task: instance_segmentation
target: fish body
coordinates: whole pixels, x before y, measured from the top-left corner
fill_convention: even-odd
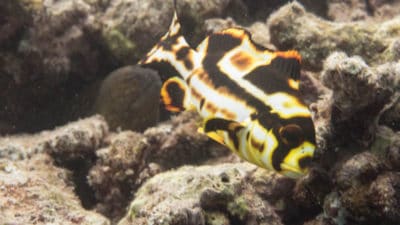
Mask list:
[[[287,176],[295,178],[299,177],[307,172],[307,168],[313,156],[315,148],[315,133],[310,111],[299,96],[300,56],[296,51],[272,51],[264,48],[253,42],[249,33],[243,29],[237,28],[231,28],[211,34],[202,41],[196,49],[192,49],[180,32],[181,28],[175,11],[169,30],[139,64],[169,64],[180,76],[173,76],[164,82],[161,92],[161,98],[167,110],[178,112],[184,110],[196,110],[204,120],[202,131],[216,141],[227,146],[231,150],[242,158],[261,167],[276,171]]]

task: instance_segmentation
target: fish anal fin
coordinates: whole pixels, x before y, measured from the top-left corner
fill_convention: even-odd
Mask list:
[[[177,112],[183,111],[189,107],[190,98],[187,85],[183,80],[177,77],[173,77],[165,81],[161,89],[161,99],[165,107],[168,111]]]

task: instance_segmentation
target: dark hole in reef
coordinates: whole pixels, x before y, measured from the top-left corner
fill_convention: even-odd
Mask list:
[[[89,185],[87,181],[87,176],[90,169],[96,161],[96,157],[94,153],[92,153],[79,158],[69,159],[63,155],[51,155],[55,160],[56,166],[62,167],[68,169],[72,172],[72,181],[74,185],[74,190],[76,194],[80,200],[82,205],[86,209],[91,209],[95,206],[97,202],[94,191]]]
[[[221,181],[225,183],[228,183],[230,181],[229,177],[226,173],[222,173],[224,174],[221,174]]]

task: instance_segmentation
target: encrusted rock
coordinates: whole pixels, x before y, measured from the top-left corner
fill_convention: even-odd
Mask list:
[[[345,54],[340,52],[335,52],[326,59],[321,77],[322,83],[332,90],[328,97],[320,101],[319,105],[321,108],[317,109],[317,114],[327,114],[328,118],[321,116],[322,120],[327,120],[331,122],[327,125],[332,129],[327,130],[336,142],[348,142],[350,137],[355,141],[365,146],[371,143],[374,138],[378,121],[386,105],[390,103],[391,96],[396,94],[396,83],[393,79],[394,76],[387,76],[386,73],[392,67],[386,67],[386,70],[378,69],[382,67],[373,68],[369,67],[359,56],[349,57]]]
[[[114,61],[100,39],[98,23],[93,17],[97,10],[86,1],[80,0],[42,1],[35,1],[30,3],[40,5],[40,9],[21,11],[11,7],[2,15],[10,15],[4,20],[4,39],[11,40],[5,36],[13,37],[12,41],[0,54],[1,69],[0,97],[0,124],[7,124],[0,127],[0,134],[15,132],[34,132],[50,128],[85,115],[88,109],[82,100],[85,88],[92,82],[105,76],[114,66]],[[21,1],[6,1],[19,5],[29,0]],[[28,22],[26,22],[26,14],[28,14]]]
[[[371,185],[369,190],[368,197],[369,202],[373,216],[375,216],[376,220],[382,223],[392,224],[397,223],[400,219],[400,172],[389,172],[379,175],[378,177]]]
[[[319,18],[314,15],[309,13],[299,3],[295,2],[286,5],[271,15],[268,21],[268,25],[270,30],[271,42],[280,49],[295,49],[299,50],[302,56],[304,64],[304,68],[314,70],[320,70],[322,67],[322,60],[334,51],[343,51],[350,55],[360,55],[369,64],[377,65],[388,60],[393,61],[398,60],[394,58],[387,59],[388,55],[384,53],[398,37],[400,29],[400,16],[381,23],[366,22],[352,23],[333,23]]]
[[[98,151],[97,154],[98,159],[95,166],[91,169],[88,177],[90,185],[95,191],[98,202],[97,209],[110,217],[115,218],[122,216],[123,210],[127,205],[133,193],[149,178],[160,172],[186,164],[197,164],[219,156],[227,155],[230,152],[222,146],[211,141],[204,135],[198,134],[196,123],[196,114],[191,112],[181,114],[170,121],[153,128],[148,129],[142,134],[129,131],[122,132],[111,137],[109,146]]]
[[[326,196],[324,200],[324,217],[335,222],[337,224],[347,223],[347,221],[354,221],[358,224],[374,224],[378,223],[391,224],[399,220],[400,216],[398,209],[400,203],[399,199],[400,193],[400,177],[399,172],[389,172],[382,158],[375,155],[369,152],[363,152],[353,156],[342,164],[337,165],[338,169],[335,174],[335,190]]]
[[[398,134],[397,133],[396,138],[393,139],[391,144],[392,145],[388,146],[388,150],[387,157],[393,169],[400,170],[400,134]]]
[[[70,175],[66,170],[55,167],[51,158],[44,154],[39,154],[30,159],[15,162],[5,159],[0,159],[0,219],[2,224],[69,224],[106,225],[110,224],[109,220],[103,216],[94,212],[83,209],[79,200],[74,194],[74,188],[70,181]]]
[[[329,5],[328,16],[330,19],[339,22],[343,22],[356,21],[366,19],[369,15],[369,11],[368,13],[369,8],[368,4],[369,0],[365,1],[366,0],[350,0],[346,1],[338,0],[332,0]]]
[[[378,175],[384,168],[384,166],[380,160],[376,156],[369,152],[364,152],[353,156],[342,165],[341,165],[339,170],[336,174],[336,177],[335,181],[339,189],[350,189],[348,188],[358,189],[355,187],[361,186],[375,179]]]
[[[103,117],[99,116],[95,116],[77,121],[58,128],[52,131],[44,131],[40,133],[32,135],[17,135],[2,137],[0,139],[0,158],[7,158],[13,160],[19,160],[28,158],[37,153],[50,153],[61,162],[63,162],[74,159],[84,158],[90,154],[94,155],[95,150],[103,144],[104,139],[108,134],[108,126]]]
[[[219,218],[220,221],[228,221],[230,224],[236,222],[242,224],[282,224],[279,218],[269,204],[261,199],[254,191],[251,186],[246,184],[244,179],[255,167],[247,163],[240,164],[224,164],[213,166],[208,166],[194,167],[188,166],[182,167],[176,170],[160,174],[152,178],[140,188],[130,206],[128,213],[119,223],[119,225],[132,224],[145,224],[149,223],[154,224],[204,224],[216,215],[221,212],[225,212],[228,216]]]
[[[159,0],[142,2],[127,0],[113,0],[101,18],[101,20],[104,26],[103,35],[114,55],[121,60],[125,61],[134,58],[141,58],[159,39],[168,29],[173,13],[173,1],[167,1]],[[225,13],[227,9],[233,2],[232,0],[219,0],[210,2],[187,0],[182,1],[177,1],[177,10],[184,27],[189,24],[192,29],[201,24],[205,18],[212,16],[220,16]],[[193,38],[199,41],[203,39],[195,36],[199,34],[199,30],[194,30],[188,39],[189,41]]]

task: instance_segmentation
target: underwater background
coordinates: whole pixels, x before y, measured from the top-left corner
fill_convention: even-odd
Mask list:
[[[255,42],[270,49],[299,51],[302,57],[300,92],[312,112],[318,146],[314,160],[315,167],[303,178],[295,180],[243,161],[223,146],[198,133],[199,117],[195,112],[169,113],[160,106],[160,88],[166,78],[155,70],[136,65],[168,29],[174,12],[174,1],[158,0],[1,0],[0,5],[0,224],[133,224],[186,225],[271,224],[281,225],[363,224],[400,225],[400,0],[307,0],[295,1],[273,0],[177,0],[176,9],[185,37],[194,48],[209,34],[229,27],[242,27],[250,32]]]

